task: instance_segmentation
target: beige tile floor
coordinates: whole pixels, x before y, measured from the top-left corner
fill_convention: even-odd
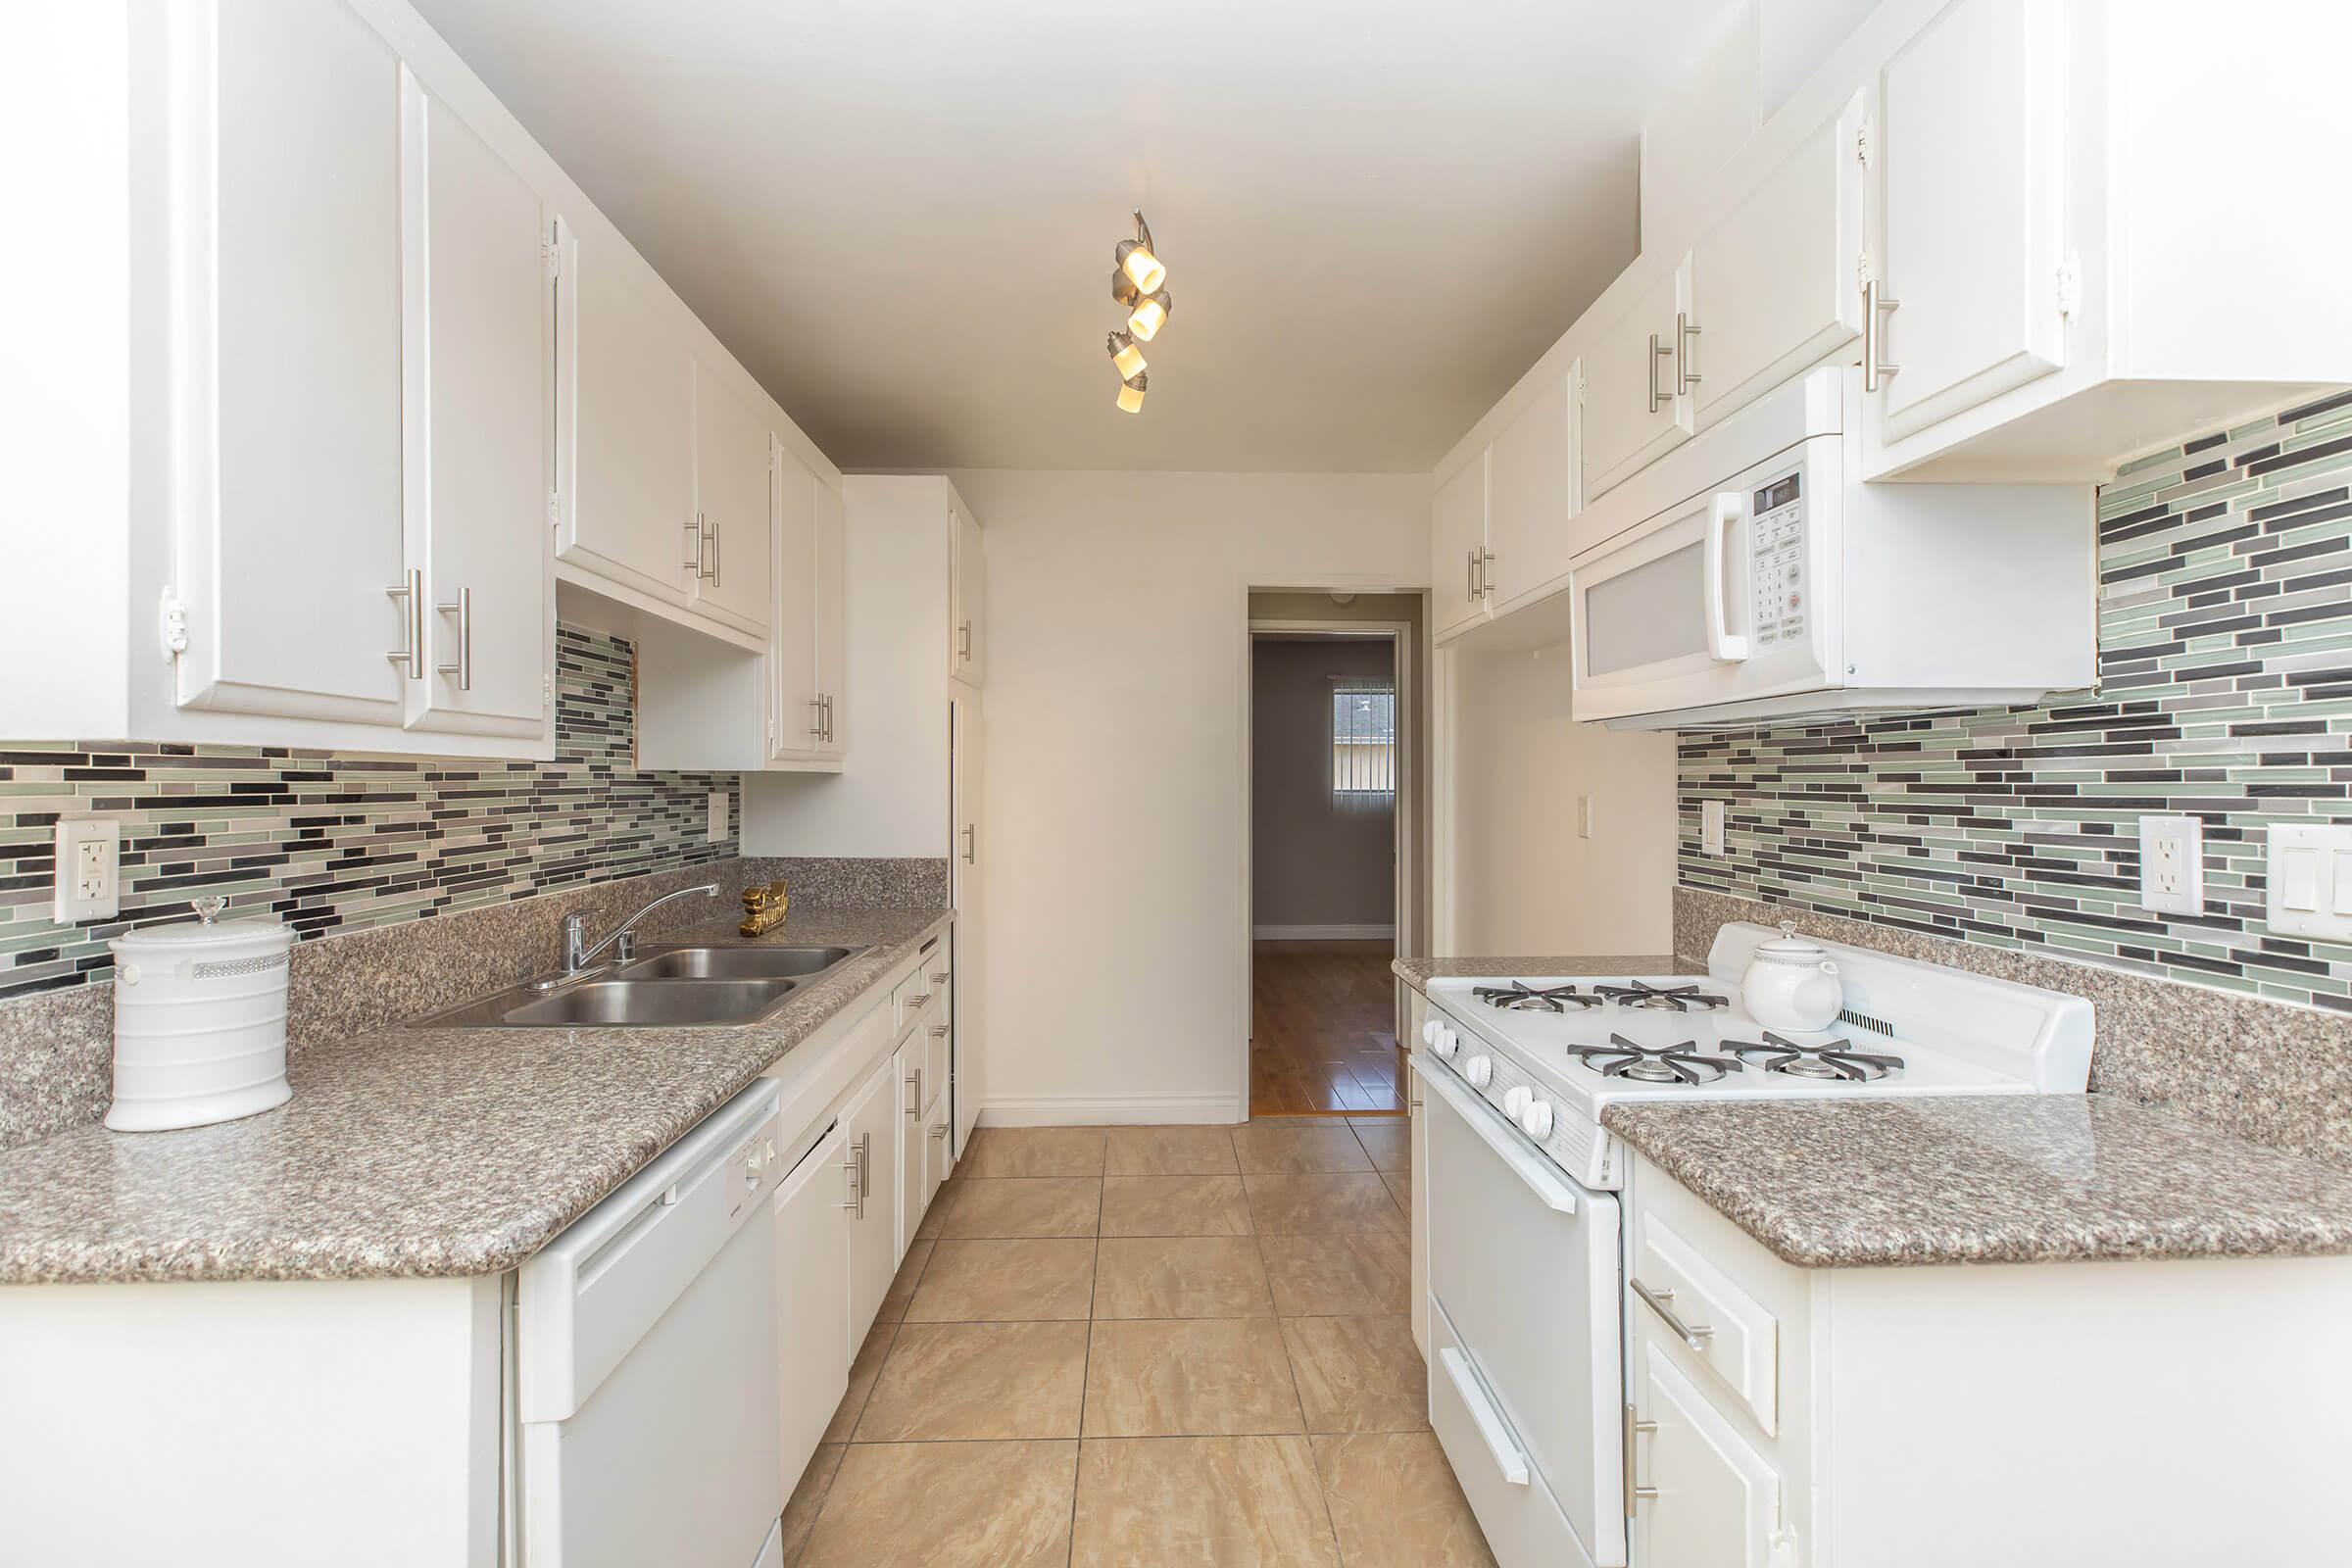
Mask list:
[[[852,1373],[849,1392],[786,1510],[787,1568],[1477,1568],[1494,1562],[1426,1421],[1425,1373],[1407,1324],[1409,1157],[1402,1121],[1284,1118],[1234,1128],[983,1129],[925,1220]]]

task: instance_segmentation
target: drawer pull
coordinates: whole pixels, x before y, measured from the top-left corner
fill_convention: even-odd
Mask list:
[[[1653,1291],[1636,1278],[1628,1280],[1632,1289],[1664,1322],[1673,1333],[1691,1350],[1703,1353],[1707,1348],[1705,1341],[1716,1332],[1710,1325],[1686,1325],[1667,1303],[1672,1300],[1674,1293],[1670,1290]]]
[[[926,993],[909,997],[905,1004],[909,1010],[918,1010],[929,1003],[931,999],[930,994]]]
[[[1510,1434],[1463,1352],[1448,1347],[1440,1351],[1441,1361],[1463,1400],[1481,1436],[1489,1447],[1503,1479],[1513,1486],[1528,1486],[1530,1478],[1527,1458]]]

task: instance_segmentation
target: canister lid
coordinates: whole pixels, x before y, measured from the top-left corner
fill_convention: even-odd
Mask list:
[[[137,928],[108,942],[119,961],[126,957],[159,958],[195,952],[211,952],[237,947],[259,952],[292,944],[294,932],[272,916],[223,921],[215,918],[227,903],[224,899],[207,898],[194,901],[200,919]]]

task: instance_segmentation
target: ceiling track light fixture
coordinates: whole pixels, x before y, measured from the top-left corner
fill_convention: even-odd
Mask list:
[[[1149,227],[1140,209],[1134,211],[1136,236],[1116,243],[1111,287],[1112,299],[1129,312],[1125,328],[1109,333],[1108,350],[1122,384],[1116,400],[1119,410],[1132,413],[1141,410],[1146,388],[1146,360],[1137,344],[1152,341],[1166,322],[1172,310],[1172,298],[1163,286],[1167,269],[1156,255]]]

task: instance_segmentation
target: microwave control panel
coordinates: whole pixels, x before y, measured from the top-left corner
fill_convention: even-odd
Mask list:
[[[1752,637],[1757,650],[1805,641],[1811,597],[1804,570],[1805,558],[1801,471],[1792,470],[1752,491],[1750,499],[1750,582]]]

